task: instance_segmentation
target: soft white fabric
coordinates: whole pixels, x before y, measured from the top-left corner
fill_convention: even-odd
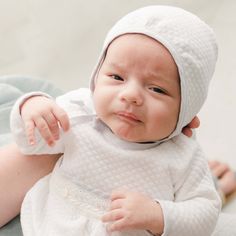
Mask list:
[[[24,127],[19,112],[19,106],[21,99],[15,106],[11,115],[11,128],[17,143],[25,154],[60,153],[64,153],[63,158],[59,160],[52,174],[40,180],[27,194],[23,204],[21,217],[24,235],[28,236],[39,235],[52,235],[62,236],[71,235],[96,236],[107,235],[105,225],[100,220],[101,215],[105,212],[109,203],[109,197],[112,190],[121,187],[145,193],[160,203],[163,210],[165,226],[163,236],[174,236],[178,235],[185,236],[207,236],[211,234],[215,226],[220,209],[220,200],[215,190],[211,175],[208,168],[207,162],[201,150],[195,140],[188,138],[181,134],[170,140],[158,145],[154,143],[150,144],[140,144],[126,142],[113,135],[109,129],[101,121],[97,119],[93,109],[89,90],[84,89],[69,93],[57,99],[58,104],[66,110],[70,118],[71,128],[69,132],[61,134],[61,138],[54,147],[48,147],[42,139],[34,146],[29,147],[24,131]],[[149,235],[148,232],[141,230],[111,234],[122,236],[128,235],[139,236]]]
[[[106,37],[101,54],[92,76],[90,86],[92,90],[94,89],[96,77],[105,57],[106,51],[107,49],[114,39],[122,35],[132,33],[138,33],[146,35],[162,43],[169,51],[172,55],[178,68],[181,85],[181,106],[178,123],[175,131],[171,134],[169,138],[173,137],[181,133],[182,128],[190,122],[199,111],[203,104],[206,98],[210,80],[214,72],[217,58],[217,46],[215,36],[211,28],[196,16],[180,8],[168,6],[148,6],[132,12],[125,16],[116,23],[109,32]]]

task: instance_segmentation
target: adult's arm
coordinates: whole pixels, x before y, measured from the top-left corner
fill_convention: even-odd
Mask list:
[[[19,214],[22,202],[26,193],[34,184],[38,180],[44,176],[51,172],[56,162],[61,154],[49,155],[37,155],[37,157],[33,155],[26,156],[21,153],[15,143],[7,146],[0,148],[0,227],[2,226]]]

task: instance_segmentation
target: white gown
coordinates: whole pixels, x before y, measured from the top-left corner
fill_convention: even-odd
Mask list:
[[[54,147],[48,147],[43,140],[38,139],[37,145],[33,147],[28,145],[24,132],[24,127],[18,111],[21,98],[15,106],[11,116],[11,126],[16,141],[24,153],[34,153],[38,154],[47,153],[64,153],[63,157],[59,160],[53,172],[39,181],[27,194],[22,205],[21,217],[23,232],[25,236],[52,236],[83,236],[107,236],[106,225],[99,219],[107,211],[109,204],[109,197],[113,189],[124,188],[145,193],[160,203],[164,216],[164,231],[163,236],[206,236],[211,235],[214,229],[220,209],[220,200],[216,192],[206,160],[196,141],[186,137],[182,134],[168,141],[158,145],[154,143],[144,144],[131,143],[123,141],[116,137],[111,132],[101,121],[97,119],[91,105],[90,93],[86,90],[79,90],[63,96],[56,101],[67,111],[70,118],[71,126],[70,131],[66,133],[61,133],[61,138]],[[145,230],[135,230],[131,231],[111,233],[115,236],[142,236],[151,235]]]

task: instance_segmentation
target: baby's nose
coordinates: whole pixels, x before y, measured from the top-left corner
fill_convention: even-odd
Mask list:
[[[120,94],[120,96],[122,100],[127,102],[130,103],[137,105],[142,105],[143,101],[143,97],[142,88],[140,88],[140,86],[134,83],[127,83],[123,89],[122,90]]]

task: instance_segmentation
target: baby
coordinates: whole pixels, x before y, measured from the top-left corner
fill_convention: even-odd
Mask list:
[[[188,124],[199,111],[207,95],[208,85],[214,71],[217,55],[217,47],[212,30],[196,16],[179,8],[164,6],[149,6],[132,12],[118,21],[108,34],[100,57],[91,79],[90,89],[78,89],[58,98],[55,102],[45,94],[37,93],[28,94],[17,101],[11,115],[11,127],[16,141],[23,153],[30,154],[64,153],[51,174],[41,179],[27,194],[22,205],[21,220],[24,235],[71,235],[91,235],[95,236],[108,235],[131,235],[135,236],[154,235],[208,236],[212,233],[216,224],[221,205],[213,183],[206,159],[195,139],[184,136],[181,132],[182,128]],[[68,119],[71,127],[68,132],[62,132],[68,130]],[[61,127],[57,133],[58,121]],[[37,127],[36,138],[33,131]]]

